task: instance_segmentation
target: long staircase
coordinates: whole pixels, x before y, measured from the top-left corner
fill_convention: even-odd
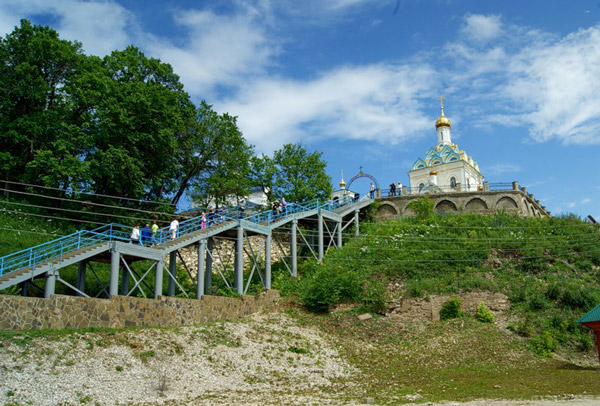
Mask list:
[[[281,214],[274,214],[271,209],[246,215],[236,207],[229,207],[223,212],[216,214],[210,223],[204,222],[202,216],[197,216],[181,222],[175,239],[172,239],[168,227],[160,228],[152,241],[146,241],[141,245],[130,244],[131,226],[113,223],[91,230],[85,230],[5,256],[0,258],[0,290],[5,288],[55,272],[67,266],[91,259],[109,262],[111,252],[116,250],[123,254],[143,259],[162,260],[166,255],[179,249],[199,242],[200,240],[226,233],[231,230],[241,228],[257,234],[270,235],[272,231],[288,223],[312,217],[321,216],[340,223],[345,216],[354,213],[371,204],[372,200],[355,201],[349,198],[338,200],[321,201],[317,200],[301,203],[289,203]]]

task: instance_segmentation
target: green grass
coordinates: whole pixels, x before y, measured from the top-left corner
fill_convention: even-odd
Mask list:
[[[309,310],[316,312],[327,312],[333,304],[350,301],[359,304],[363,310],[377,313],[385,311],[385,300],[395,297],[424,297],[434,294],[452,295],[477,290],[500,292],[508,295],[512,303],[511,314],[521,322],[523,335],[531,336],[533,349],[539,354],[546,356],[557,349],[564,351],[588,351],[593,344],[593,338],[585,328],[577,325],[576,320],[600,302],[600,244],[597,228],[572,216],[557,218],[519,218],[502,213],[486,216],[474,214],[438,215],[431,214],[420,218],[406,218],[396,221],[361,224],[361,237],[349,240],[342,249],[329,251],[322,264],[307,260],[300,267],[298,280],[292,282],[284,277],[275,278],[274,287],[281,287],[284,295],[296,295]],[[399,291],[389,292],[384,288],[391,281],[403,287]]]
[[[443,322],[403,325],[388,321],[384,318],[376,318],[367,323],[357,321],[355,315],[349,312],[321,315],[300,312],[292,315],[301,323],[315,326],[331,334],[342,356],[361,371],[348,387],[355,388],[347,393],[348,399],[355,399],[364,396],[374,397],[378,405],[405,399],[405,395],[420,393],[419,402],[462,401],[485,398],[524,399],[570,394],[581,395],[600,395],[599,367],[580,367],[566,362],[554,360],[533,355],[525,341],[489,323],[482,323],[472,319],[455,319]]]

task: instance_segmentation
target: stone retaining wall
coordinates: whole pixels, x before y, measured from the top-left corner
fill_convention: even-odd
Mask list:
[[[277,290],[269,290],[256,297],[248,296],[237,298],[204,295],[201,300],[169,297],[161,297],[157,300],[125,296],[115,296],[110,299],[100,299],[58,295],[54,295],[49,299],[4,295],[0,295],[0,329],[20,330],[24,329],[110,327],[143,326],[179,326],[219,320],[232,320],[244,317],[257,312],[275,310],[280,296]]]
[[[499,293],[486,292],[482,291],[476,291],[451,296],[447,295],[433,296],[426,298],[403,298],[396,302],[391,302],[387,316],[401,322],[412,322],[426,320],[440,321],[440,310],[447,299],[453,296],[458,297],[461,301],[461,309],[467,313],[474,314],[478,304],[483,302],[493,313],[501,313],[510,310],[510,302],[507,296]]]

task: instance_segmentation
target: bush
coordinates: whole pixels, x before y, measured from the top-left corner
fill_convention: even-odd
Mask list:
[[[555,351],[558,346],[557,341],[549,331],[544,331],[540,334],[535,336],[531,339],[532,346],[535,353],[541,356],[550,357],[552,356],[552,352]]]
[[[429,197],[424,196],[410,202],[407,206],[407,208],[412,210],[415,214],[418,219],[423,220],[433,217],[434,213],[434,202],[428,198]]]
[[[478,320],[485,323],[493,323],[494,321],[494,316],[493,314],[487,306],[482,302],[480,302],[477,307],[475,317]]]
[[[362,301],[366,309],[365,310],[375,313],[382,314],[386,311],[386,287],[385,283],[380,280],[376,279],[367,280],[363,289]]]
[[[440,320],[447,320],[452,319],[463,316],[464,314],[460,308],[461,304],[461,299],[454,297],[447,300],[444,304],[440,310]]]

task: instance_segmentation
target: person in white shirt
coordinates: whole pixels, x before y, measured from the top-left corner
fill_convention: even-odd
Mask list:
[[[178,226],[179,228],[179,222],[176,217],[170,224],[169,230],[171,234],[171,238],[174,240],[177,236]]]
[[[135,225],[130,236],[130,242],[135,244],[139,244],[140,242],[140,230],[138,225]]]

